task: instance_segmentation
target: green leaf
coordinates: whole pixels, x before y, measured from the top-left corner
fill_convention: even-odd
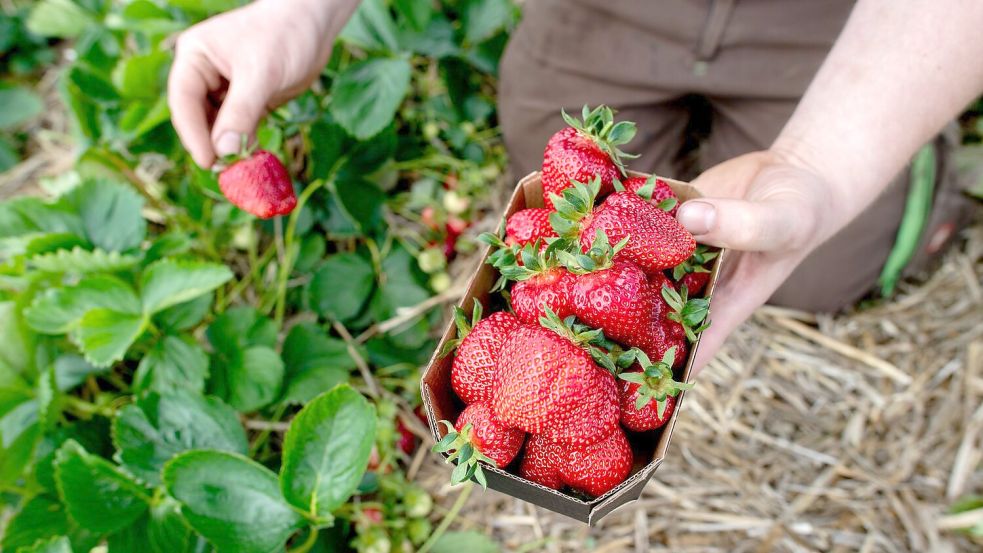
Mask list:
[[[129,348],[144,331],[148,322],[146,316],[121,313],[107,308],[97,308],[89,311],[79,320],[77,326],[72,331],[70,337],[83,353],[86,359],[95,366],[104,367],[122,359]]]
[[[513,6],[509,0],[466,0],[463,4],[461,18],[466,43],[475,44],[482,42],[510,23]]]
[[[265,467],[243,456],[230,453],[202,450],[183,453],[168,463],[164,470],[164,479],[168,492],[182,504],[182,513],[191,526],[216,547],[220,553],[268,553],[282,548],[289,537],[304,525],[304,521],[282,497],[275,474]]]
[[[490,538],[484,534],[472,531],[466,531],[464,532],[448,532],[444,534],[435,542],[430,550],[433,553],[459,553],[463,552],[472,553],[499,553],[500,550],[497,544]]]
[[[332,86],[330,108],[331,113],[340,125],[355,137],[361,140],[367,139],[387,127],[394,118],[396,111],[409,89],[411,70],[409,62],[403,59],[374,58],[349,66],[338,75]]]
[[[144,311],[151,314],[195,298],[213,290],[232,279],[234,275],[226,266],[212,263],[162,260],[154,263],[144,272],[141,283],[141,295]]]
[[[137,552],[164,553],[196,553],[198,538],[181,516],[179,510],[180,506],[174,499],[166,497],[151,507],[149,512],[133,524],[108,538],[108,553],[133,553]]]
[[[181,10],[195,14],[210,15],[230,10],[246,3],[242,0],[168,0],[168,4]]]
[[[49,289],[35,298],[31,306],[24,311],[25,319],[28,325],[36,331],[48,334],[64,334],[75,328],[82,317],[91,310],[98,308],[107,308],[129,314],[136,314],[140,312],[139,300],[130,286],[118,278],[106,275],[96,275],[85,279],[73,286]]]
[[[97,272],[115,272],[130,269],[139,264],[141,257],[136,255],[122,254],[115,251],[109,252],[99,249],[90,251],[77,246],[70,250],[60,249],[54,252],[36,255],[27,260],[29,265],[40,271],[55,273],[68,273],[79,274]]]
[[[279,401],[291,403],[305,403],[320,394],[347,380],[351,372],[356,366],[344,341],[330,337],[314,324],[301,324],[293,327],[284,342],[282,356],[285,367],[285,375],[284,392]]]
[[[18,551],[52,535],[67,535],[71,529],[71,524],[68,519],[63,506],[57,499],[44,494],[39,494],[27,501],[21,508],[8,522],[3,537],[1,545],[4,551]]]
[[[397,11],[402,14],[405,19],[409,21],[414,29],[418,31],[422,31],[426,28],[434,14],[434,8],[432,0],[394,0],[393,4]]]
[[[253,346],[244,350],[213,370],[213,387],[216,394],[223,398],[240,412],[253,412],[275,401],[279,396],[282,388],[284,373],[283,361],[274,349],[264,346]]]
[[[341,39],[368,50],[387,50],[394,53],[398,49],[397,34],[397,27],[384,0],[363,0],[340,34]],[[419,1],[413,3],[424,3]]]
[[[113,422],[113,441],[117,449],[116,460],[134,475],[153,485],[161,484],[160,472],[166,462],[179,453],[194,449],[212,449],[246,454],[248,446],[245,433],[234,410],[217,398],[194,395],[186,392],[161,394],[152,393],[137,402],[120,410]]]
[[[320,268],[314,275],[310,285],[310,300],[311,308],[323,317],[344,322],[353,319],[361,312],[375,285],[375,275],[371,262],[354,253],[341,253],[327,257]]]
[[[143,198],[130,187],[113,181],[102,179],[88,179],[65,196],[65,200],[76,208],[81,218],[85,235],[92,244],[107,251],[123,251],[138,247],[146,235],[146,223],[141,213],[144,203]]]
[[[98,374],[106,372],[105,368],[95,366],[88,362],[81,356],[69,352],[58,357],[54,363],[54,373],[57,390],[68,391],[74,388],[86,380],[89,375]]]
[[[147,491],[111,463],[102,458],[88,453],[75,440],[68,440],[56,453],[56,478],[59,492],[71,518],[85,529],[100,533],[112,533],[133,523],[146,511],[149,499]]]
[[[15,438],[10,439],[6,433],[3,437],[6,445],[0,448],[0,487],[14,483],[21,479],[32,460],[35,448],[41,436],[41,427],[36,421],[22,430]]]
[[[280,479],[284,495],[291,504],[320,518],[329,518],[332,511],[345,503],[357,487],[365,471],[375,437],[376,416],[374,406],[353,389],[344,384],[312,400],[294,417],[284,439],[283,449],[284,453]]]
[[[0,302],[0,334],[3,338],[3,347],[0,347],[0,367],[6,367],[12,372],[26,371],[33,353],[28,352],[34,348],[34,335],[25,327],[19,314],[21,306],[11,301],[9,302]],[[0,384],[6,384],[11,378],[4,371],[0,371]]]
[[[0,87],[0,130],[12,129],[34,118],[42,112],[44,106],[41,98],[30,89],[23,87]]]
[[[429,298],[432,294],[420,283],[423,279],[415,258],[404,248],[400,246],[394,246],[390,252],[383,260],[382,265],[383,273],[380,283],[372,300],[371,309],[374,318],[379,321],[387,319],[396,315],[399,308],[414,306]]]
[[[151,100],[156,100],[160,96],[170,58],[167,52],[159,51],[153,51],[146,54],[140,54],[120,60],[112,74],[112,79],[114,84],[124,98]]]
[[[169,335],[162,338],[141,360],[134,376],[133,385],[137,392],[147,391],[168,392],[179,390],[187,390],[198,393],[203,392],[208,374],[208,356],[198,344],[177,336]]]
[[[373,183],[362,178],[344,179],[336,181],[333,188],[334,194],[342,211],[350,221],[352,225],[364,235],[370,234],[379,227],[383,220],[383,206],[386,200],[386,194]]]
[[[210,292],[191,300],[175,305],[155,314],[153,318],[154,324],[162,330],[176,332],[189,329],[197,325],[208,315],[214,299],[214,293]]]
[[[29,547],[19,549],[17,553],[72,553],[72,549],[68,538],[64,536],[59,536],[36,543]]]
[[[86,27],[94,22],[93,15],[71,0],[43,0],[34,5],[27,19],[26,27],[30,32],[44,37],[73,38],[78,36]]]
[[[273,321],[252,307],[240,306],[228,310],[214,320],[206,332],[209,341],[215,350],[228,356],[233,356],[235,352],[251,345],[263,345],[271,348],[275,347],[277,340],[277,328]]]

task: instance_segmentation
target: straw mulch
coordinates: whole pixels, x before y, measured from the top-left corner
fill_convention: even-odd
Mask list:
[[[835,552],[840,551],[884,552],[899,551],[936,552],[983,551],[983,545],[951,529],[967,522],[945,513],[956,497],[983,491],[983,439],[983,222],[977,222],[941,268],[922,285],[906,284],[895,301],[847,315],[822,317],[765,307],[739,329],[700,378],[683,405],[668,456],[638,501],[618,509],[593,528],[492,491],[474,491],[451,527],[487,532],[507,551]],[[430,456],[417,477],[437,493],[443,510],[452,504],[460,491],[445,485],[450,470]],[[975,513],[975,523],[983,523],[983,513]]]

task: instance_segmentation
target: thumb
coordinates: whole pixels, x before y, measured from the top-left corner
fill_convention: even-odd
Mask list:
[[[220,157],[237,153],[241,149],[242,136],[253,137],[259,121],[265,114],[270,93],[268,85],[255,71],[244,71],[230,80],[228,92],[218,112],[211,135],[216,154]]]
[[[795,203],[776,198],[762,201],[753,201],[725,198],[703,198],[685,202],[680,206],[677,217],[680,223],[692,233],[698,242],[713,246],[745,251],[773,251],[791,248],[802,241],[802,232],[809,227],[806,220],[808,216]]]

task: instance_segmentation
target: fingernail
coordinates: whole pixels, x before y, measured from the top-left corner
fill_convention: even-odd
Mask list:
[[[714,227],[716,216],[716,211],[714,206],[710,203],[699,201],[689,201],[680,206],[677,217],[679,222],[692,234],[698,236],[708,233]]]
[[[229,131],[228,131],[221,134],[215,144],[215,147],[217,156],[221,157],[238,153],[240,148],[241,134]]]

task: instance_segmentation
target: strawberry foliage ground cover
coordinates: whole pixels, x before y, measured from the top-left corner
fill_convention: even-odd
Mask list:
[[[478,205],[505,162],[495,120],[493,85],[497,62],[518,12],[508,0],[444,0],[436,3],[366,0],[346,29],[316,86],[267,117],[258,133],[259,144],[287,163],[300,201],[291,216],[260,222],[222,199],[214,173],[196,168],[179,144],[163,97],[175,32],[212,14],[235,7],[237,0],[46,0],[5,4],[0,27],[0,171],[16,164],[25,153],[22,126],[44,108],[32,85],[43,70],[57,71],[59,106],[71,117],[76,158],[72,170],[41,181],[42,193],[0,202],[0,497],[4,509],[2,551],[81,552],[102,545],[114,552],[402,551],[494,548],[478,534],[433,532],[430,496],[403,476],[412,441],[419,372],[434,346],[442,309],[416,307],[451,285],[447,263],[476,247],[464,231],[478,215]]]

